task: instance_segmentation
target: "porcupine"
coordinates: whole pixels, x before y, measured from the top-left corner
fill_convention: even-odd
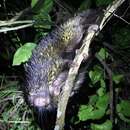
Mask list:
[[[34,114],[36,115],[38,123],[43,130],[44,127],[44,130],[49,130],[53,129],[53,126],[55,121],[58,98],[58,97],[61,92],[68,74],[69,68],[72,61],[75,55],[75,51],[78,45],[80,45],[88,27],[92,24],[94,24],[97,19],[99,12],[96,10],[91,9],[89,10],[78,14],[71,18],[66,22],[52,31],[39,42],[37,46],[33,51],[32,55],[28,62],[25,65],[25,73],[26,75],[24,89],[25,98],[27,102],[28,105],[34,109]],[[84,73],[79,73],[75,81],[74,87],[74,91],[79,87],[83,81],[84,77]]]

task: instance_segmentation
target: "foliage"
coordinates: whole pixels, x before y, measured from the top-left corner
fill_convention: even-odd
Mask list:
[[[36,7],[38,8],[36,8],[38,13],[35,13],[37,14],[33,16],[33,20],[36,21],[34,23],[34,27],[35,27],[38,33],[40,33],[40,36],[42,31],[43,31],[42,37],[43,36],[45,32],[44,29],[50,29],[52,24],[51,18],[49,14],[52,9],[53,5],[53,0],[46,0],[42,3],[44,3],[42,7],[41,5],[41,8]]]
[[[33,12],[35,12],[37,14],[42,13],[40,12],[44,11],[44,13],[48,13],[52,10],[53,4],[53,0],[32,0],[31,5]]]
[[[19,65],[24,62],[28,61],[28,60],[32,54],[32,50],[36,47],[36,44],[32,43],[27,43],[25,44],[17,50],[15,54],[14,55],[13,61],[13,65]]]
[[[122,61],[120,56],[122,54],[124,59],[128,62],[130,58],[125,58],[130,55],[128,55],[130,44],[130,29],[129,25],[125,26],[120,26],[117,21],[112,25],[108,25],[108,28],[112,28],[112,43],[110,42],[116,51],[120,54],[115,56],[108,48],[101,45],[95,45],[96,54],[99,58],[101,60],[95,59],[94,60],[89,68],[87,73],[88,77],[86,77],[87,84],[85,84],[85,87],[91,89],[84,95],[89,99],[84,99],[86,103],[82,104],[78,103],[79,109],[78,114],[73,116],[73,120],[70,122],[74,125],[78,125],[85,122],[87,127],[92,130],[112,130],[112,123],[110,120],[110,95],[110,86],[109,82],[110,78],[111,78],[113,85],[114,91],[114,95],[118,95],[115,100],[115,104],[116,108],[115,115],[116,125],[118,125],[120,120],[129,124],[130,124],[130,112],[129,110],[130,106],[130,102],[126,96],[125,99],[121,96],[125,87],[124,74],[125,73],[120,66],[127,67],[123,64],[124,61],[119,64],[119,67],[114,67],[115,64],[118,65],[118,60]],[[29,36],[25,29],[18,31],[13,31],[9,33],[2,34],[1,39],[4,37],[2,36],[9,38],[9,40],[2,42],[1,47],[5,46],[4,47],[6,51],[0,50],[0,56],[7,62],[8,60],[11,61],[13,60],[13,66],[19,65],[25,62],[31,57],[32,51],[36,45],[35,43],[42,37],[49,33],[51,29],[55,22],[55,15],[59,14],[56,9],[61,7],[64,8],[64,5],[59,5],[52,0],[31,0],[27,7],[31,7],[32,16],[31,19],[33,22],[33,27],[28,29],[31,30]],[[23,96],[17,81],[18,79],[9,80],[9,79],[3,81],[3,76],[0,76],[1,83],[0,90],[0,130],[1,126],[6,129],[15,130],[39,130],[35,122],[34,124],[34,118],[32,113],[25,103]],[[114,0],[85,0],[83,1],[78,1],[81,3],[77,9],[78,11],[82,11],[90,8],[91,7],[101,7],[109,4]],[[11,18],[9,14],[17,14],[17,12],[25,9],[25,6],[22,6],[21,3],[25,3],[28,1],[24,0],[20,3],[21,6],[17,6],[13,5],[9,6],[10,2],[6,5],[11,10],[8,12],[1,2],[0,4],[4,9],[4,13],[9,12],[5,16],[1,15],[1,19],[6,20]],[[100,61],[102,61],[106,63],[107,67],[111,69],[112,73],[112,78],[108,75],[107,71]],[[14,71],[11,71],[11,76],[18,75],[14,72],[17,68],[10,66],[8,67]],[[22,30],[24,35],[28,37],[32,35],[33,39],[25,40],[21,34]],[[104,38],[103,40],[98,37],[100,43],[104,42]],[[35,35],[32,34],[32,30],[35,30]],[[4,74],[8,76],[8,73],[3,72],[2,75]],[[7,49],[11,47],[11,51]],[[106,35],[109,37],[107,33],[102,36]],[[30,18],[28,15],[28,21]],[[4,43],[10,43],[7,45]],[[5,65],[5,62],[1,63]],[[13,53],[14,57],[12,59]],[[76,10],[74,6],[73,8]],[[52,19],[54,20],[52,23]],[[70,3],[73,1],[71,0]]]
[[[123,81],[123,75],[117,74],[119,75],[114,74],[112,77],[113,81],[117,84],[119,84],[122,79]]]
[[[33,8],[36,4],[38,1],[39,0],[32,0],[31,3],[31,7]]]
[[[126,122],[130,123],[130,118],[129,120],[130,116],[130,110],[129,112],[130,105],[130,101],[126,100],[120,100],[122,101],[118,104],[117,105],[116,107],[118,115],[120,118],[122,120]]]
[[[104,75],[105,71],[100,65],[95,65],[92,70],[89,71],[89,78],[91,79],[91,83],[93,84],[89,85],[93,88],[94,87],[98,88],[95,95],[90,96],[88,104],[84,105],[81,105],[79,110],[78,115],[80,121],[86,121],[91,119],[92,120],[101,120],[101,119],[109,114],[110,109],[108,106],[110,102],[109,97],[110,99],[109,94],[107,91],[108,85],[107,86],[104,79],[107,77]],[[129,122],[129,119],[126,117],[130,117],[129,113],[130,103],[129,101],[121,100],[121,103],[119,104],[117,104],[117,109],[118,117],[124,121],[127,122]],[[102,124],[96,124],[92,122],[90,124],[92,130],[112,130],[112,125],[111,121],[107,119],[107,121]],[[109,53],[103,48],[101,48],[97,54],[100,58],[102,60],[107,60],[109,57]],[[123,75],[113,73],[112,78],[112,79],[115,84],[119,84],[123,79]]]
[[[98,54],[102,60],[106,60],[104,59],[108,58],[109,55],[107,51],[103,48],[101,48],[99,52],[98,53]]]
[[[35,20],[34,25],[34,26],[38,32],[39,31],[41,31],[41,29],[50,29],[51,27],[51,19],[49,13],[52,9],[53,5],[53,1],[51,0],[46,0],[44,1],[42,6],[40,5],[39,9],[37,6],[37,12],[35,9],[36,15],[33,16],[33,20]],[[25,43],[24,45],[19,48],[17,48],[19,49],[15,52],[13,60],[13,65],[20,65],[22,63],[26,62],[30,57],[32,53],[32,51],[36,45],[37,44],[31,43]],[[32,1],[31,5],[33,10],[34,10],[34,7],[38,5],[36,4],[40,1],[36,0],[32,0]],[[41,35],[41,32],[40,32],[36,35],[36,39],[37,38],[39,37],[37,35]],[[45,33],[44,31],[42,35],[45,35]]]
[[[112,130],[112,124],[110,120],[105,121],[103,124],[93,124],[92,122],[91,126],[91,129],[94,130]]]
[[[32,113],[31,109],[27,106],[23,97],[22,91],[20,91],[20,87],[16,81],[11,81],[7,80],[7,83],[2,84],[3,80],[3,76],[2,78],[0,78],[1,83],[0,94],[0,128],[14,130],[39,130],[39,129],[37,125],[34,121],[33,113]],[[39,39],[39,37],[45,36],[47,32],[48,34],[48,30],[46,31],[45,29],[50,29],[52,24],[51,23],[51,18],[49,14],[49,13],[52,9],[53,5],[53,0],[45,0],[43,3],[43,0],[32,0],[31,3],[32,11],[36,13],[34,13],[32,19],[34,22],[34,28],[37,32],[37,34],[35,36],[34,41],[28,42],[29,41],[23,42],[23,41],[22,37],[19,36],[19,32],[12,32],[11,35],[11,40],[12,40],[14,44],[13,46],[15,49],[15,53],[13,59],[13,66],[19,65],[27,61],[30,57],[32,53],[32,51],[35,47],[37,45],[33,43],[36,43]],[[27,34],[28,36],[28,38],[31,34],[32,36],[31,29],[29,34]],[[12,5],[12,9],[13,7],[15,5]],[[2,55],[4,55],[3,52]],[[30,21],[30,16],[29,19]]]
[[[89,71],[89,76],[93,84],[97,83],[98,81],[102,79],[103,75],[103,72],[101,67],[99,66],[95,66],[94,69]]]
[[[23,97],[22,91],[19,91],[18,88],[19,86],[17,81],[9,81],[5,83],[2,88],[0,94],[0,104],[5,108],[2,110],[2,114],[0,116],[0,122],[1,128],[3,125],[3,127],[8,125],[10,130],[14,130],[15,129],[20,130],[24,130],[28,128],[29,126],[29,129],[27,130],[34,130],[36,129],[35,126],[32,126],[31,123],[33,121],[32,117],[34,116],[29,116],[33,114],[32,113],[31,111],[25,103]]]
[[[93,104],[88,103],[88,105],[83,105],[80,107],[78,115],[79,119],[79,120],[84,121],[91,119],[93,120],[97,119],[101,119],[103,117],[108,106],[109,97],[108,94],[106,94],[102,96],[92,95],[94,96],[90,97],[91,103]],[[94,98],[92,97],[97,98],[96,100],[92,100],[91,98]]]

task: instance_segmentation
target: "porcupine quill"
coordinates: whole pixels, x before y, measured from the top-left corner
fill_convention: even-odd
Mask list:
[[[28,105],[34,110],[34,113],[36,117],[36,119],[41,129],[48,130],[52,130],[54,127],[57,107],[58,97],[61,92],[66,80],[70,65],[72,62],[75,55],[75,51],[77,46],[81,44],[83,37],[86,32],[87,28],[92,24],[94,24],[98,17],[99,12],[96,10],[89,10],[87,11],[79,14],[70,19],[59,27],[54,30],[46,36],[39,42],[37,46],[33,51],[32,55],[28,62],[25,65],[25,76],[26,74],[24,89],[25,100],[26,100]],[[75,81],[75,83],[73,88],[73,92],[80,87],[84,79],[84,73],[79,73]]]

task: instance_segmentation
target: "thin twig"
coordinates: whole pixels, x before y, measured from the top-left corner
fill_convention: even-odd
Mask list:
[[[0,27],[5,26],[9,26],[17,24],[26,24],[24,23],[28,24],[32,24],[33,22],[33,20],[29,20],[17,21],[12,21],[8,20],[10,21],[0,21]]]
[[[0,28],[1,26],[0,30],[0,34],[2,32],[6,33],[7,31],[11,31],[21,29],[32,26],[33,24],[33,20],[29,20],[17,21],[19,19],[23,16],[25,16],[27,14],[29,14],[27,13],[31,10],[30,6],[29,8],[25,8],[25,9],[18,13],[16,13],[18,14],[9,20],[5,21],[0,21]],[[7,27],[9,26],[17,24],[25,24],[26,22],[26,25],[21,25],[14,27]]]
[[[110,119],[113,125],[114,123],[114,109],[115,111],[114,104],[114,90],[113,86],[112,73],[111,69],[109,68],[105,62],[106,61],[101,60],[101,59],[97,54],[96,57],[100,62],[103,66],[108,74],[109,79],[109,83],[110,97]]]
[[[113,15],[121,20],[127,24],[130,25],[130,23],[126,20],[120,16],[118,16],[118,15],[114,13]]]
[[[0,33],[3,32],[7,33],[5,32],[10,31],[22,29],[28,27],[30,27],[34,24],[25,24],[27,25],[16,26],[18,27],[13,27],[7,28],[9,27],[4,27],[0,29]]]

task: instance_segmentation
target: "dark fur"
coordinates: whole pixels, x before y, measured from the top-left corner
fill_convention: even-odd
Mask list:
[[[54,124],[56,115],[56,111],[57,107],[58,97],[62,90],[62,88],[66,80],[70,65],[75,55],[75,50],[80,43],[82,42],[83,36],[87,27],[92,23],[94,23],[97,18],[97,14],[99,14],[94,10],[88,10],[88,11],[80,14],[69,20],[58,28],[53,31],[41,40],[41,41],[38,45],[34,50],[32,56],[29,60],[25,66],[26,76],[26,80],[25,78],[26,83],[24,87],[24,93],[28,104],[34,109],[34,114],[35,112],[36,119],[41,128],[45,130],[49,130],[53,129]],[[73,95],[78,89],[81,85],[84,79],[84,72],[80,71],[78,76],[77,76],[72,94]],[[49,76],[49,74],[51,75],[52,74],[54,76]],[[51,80],[51,84],[49,83]]]

